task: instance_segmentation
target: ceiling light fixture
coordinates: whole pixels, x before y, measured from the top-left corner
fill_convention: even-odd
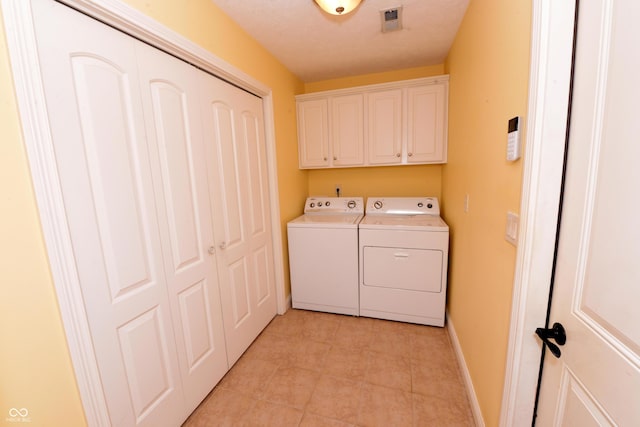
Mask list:
[[[350,13],[352,11],[360,4],[361,0],[314,0],[322,9],[328,13],[335,15],[342,15]]]

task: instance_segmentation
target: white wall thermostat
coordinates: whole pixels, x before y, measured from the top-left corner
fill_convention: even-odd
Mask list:
[[[507,161],[514,161],[520,158],[521,154],[520,122],[520,116],[515,117],[510,119],[508,123],[508,133],[507,156]]]

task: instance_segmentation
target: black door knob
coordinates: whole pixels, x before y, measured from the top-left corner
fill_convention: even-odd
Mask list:
[[[552,328],[537,328],[535,332],[537,336],[541,339],[555,357],[558,358],[562,355],[558,345],[563,346],[566,342],[566,332],[564,328],[560,323],[557,322],[553,324]],[[557,345],[550,341],[552,338],[557,344]]]

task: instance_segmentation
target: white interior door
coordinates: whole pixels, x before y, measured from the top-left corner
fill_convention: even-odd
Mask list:
[[[215,255],[209,187],[204,149],[199,97],[198,74],[203,73],[190,65],[138,41],[136,48],[148,142],[151,154],[163,252],[163,262],[171,308],[186,405],[190,414],[228,370],[226,350]]]
[[[275,280],[271,233],[262,101],[257,97],[206,74],[201,74],[200,81],[203,110],[203,119],[211,186],[214,196],[211,200],[215,217],[214,226],[219,264],[222,303],[229,364],[233,364],[276,314]]]
[[[112,425],[177,425],[184,420],[184,404],[180,371],[172,325],[170,300],[167,290],[148,148],[137,73],[134,40],[52,1],[39,0],[34,2],[34,13],[43,79],[57,164],[79,280]]]
[[[640,3],[635,0],[592,0],[580,2],[569,152],[554,294],[550,322],[560,322],[566,328],[567,340],[559,360],[547,353],[544,367],[537,426],[640,426],[640,311],[636,307],[640,297],[640,229],[637,216],[640,209],[640,169],[637,165],[640,154],[640,121],[637,116],[640,109],[640,83],[636,75],[640,66],[640,31]]]

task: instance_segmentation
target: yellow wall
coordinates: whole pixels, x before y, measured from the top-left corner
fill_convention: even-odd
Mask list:
[[[451,241],[448,310],[462,348],[487,426],[498,426],[507,348],[516,249],[504,240],[506,214],[508,210],[518,213],[521,187],[522,161],[510,162],[505,161],[507,120],[515,115],[526,116],[529,57],[531,0],[472,0],[445,65],[450,78],[449,139],[449,161],[443,168],[443,215],[451,229]],[[470,195],[469,213],[463,210],[465,193]]]
[[[441,197],[441,165],[414,165],[410,166],[403,166],[364,168],[322,169],[309,171],[309,196],[335,196],[335,184],[341,184],[341,195],[348,196],[361,196],[366,198],[373,196],[428,196]]]
[[[417,166],[400,166],[388,167],[325,169],[309,170],[309,186],[308,191],[310,196],[330,196],[335,195],[335,185],[340,184],[342,188],[342,194],[346,196],[360,196],[364,197],[375,196],[441,196],[441,165],[421,165]],[[386,72],[363,75],[329,80],[305,84],[305,93],[346,88],[350,87],[426,77],[444,74],[444,64]]]
[[[69,356],[43,241],[14,96],[3,25],[0,19],[0,137],[0,416],[0,425],[16,425],[6,420],[10,407],[27,408],[33,426],[81,426],[86,425]],[[294,95],[305,91],[302,83],[208,0],[192,0],[185,2],[170,0],[127,0],[131,5],[202,46],[273,89],[274,100],[281,221],[283,225],[297,214],[307,195],[307,172],[297,169],[297,145]]]
[[[84,418],[66,345],[66,341],[59,314],[40,229],[24,147],[22,141],[5,46],[4,29],[0,19],[0,383],[0,426],[19,424],[8,422],[10,408],[27,408],[31,422],[23,425],[60,425],[77,426],[85,424]]]

